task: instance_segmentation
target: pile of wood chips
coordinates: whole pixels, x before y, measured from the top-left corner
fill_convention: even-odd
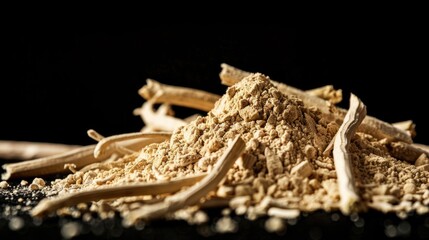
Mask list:
[[[124,225],[130,226],[142,221],[157,219],[184,219],[192,224],[206,222],[208,218],[203,209],[214,207],[224,207],[226,215],[232,211],[253,220],[263,216],[273,217],[267,222],[271,229],[279,225],[278,219],[291,219],[299,217],[301,213],[319,210],[332,211],[339,210],[346,215],[374,209],[384,212],[393,212],[404,218],[411,212],[426,215],[429,211],[429,167],[428,148],[424,145],[413,143],[414,127],[412,121],[390,124],[366,115],[366,107],[358,97],[351,93],[349,110],[345,110],[335,106],[342,98],[342,92],[330,86],[304,91],[271,80],[261,73],[249,73],[222,63],[221,80],[228,88],[223,96],[199,90],[167,85],[151,80],[138,93],[147,101],[133,113],[141,116],[145,124],[141,132],[104,137],[91,129],[87,134],[99,143],[94,145],[74,148],[65,152],[24,162],[4,164],[5,173],[0,188],[8,188],[7,179],[37,177],[29,186],[30,190],[41,190],[48,196],[30,210],[33,217],[43,217],[50,213],[88,217],[96,211],[102,218],[113,217],[118,211],[123,218]],[[195,115],[185,119],[175,118],[171,105],[183,106],[208,112],[206,116]],[[65,171],[69,173],[65,178],[46,183],[39,177]],[[228,222],[227,216],[221,221]]]

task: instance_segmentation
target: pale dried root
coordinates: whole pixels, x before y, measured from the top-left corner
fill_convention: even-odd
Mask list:
[[[63,153],[68,151],[76,149],[81,146],[74,145],[70,145],[54,143],[37,142],[17,141],[0,141],[0,159],[15,160],[13,161],[21,160],[25,160],[44,157],[51,156],[57,154]]]
[[[208,174],[202,174],[168,181],[149,183],[138,183],[116,186],[101,187],[96,189],[84,190],[79,192],[71,193],[49,199],[44,199],[31,211],[31,215],[34,216],[41,217],[60,208],[75,205],[79,203],[83,203],[105,199],[120,198],[120,197],[144,195],[154,195],[168,193],[172,193],[178,191],[183,187],[192,185],[204,178]]]
[[[47,175],[57,173],[62,173],[68,170],[64,169],[64,164],[75,164],[77,169],[91,163],[103,161],[108,156],[104,156],[97,159],[93,156],[93,152],[95,148],[95,145],[89,145],[72,150],[64,153],[42,158],[16,163],[9,164],[5,164],[2,166],[6,171],[2,176],[3,181],[12,178],[22,177],[21,178],[27,177]]]
[[[90,129],[87,131],[87,135],[98,142],[102,141],[105,137],[100,134],[94,130],[92,129]],[[120,152],[119,153],[124,155],[129,154],[135,153],[135,151],[129,149],[123,146],[122,146],[115,144],[114,146],[116,151]]]
[[[224,153],[207,176],[195,185],[183,191],[168,197],[162,202],[155,204],[144,206],[142,208],[132,211],[124,217],[124,225],[131,225],[140,219],[147,219],[145,220],[160,218],[167,214],[178,210],[186,206],[195,205],[200,204],[201,198],[207,195],[211,191],[217,187],[217,186],[225,176],[234,163],[245,149],[245,142],[238,135],[225,151]]]
[[[110,137],[104,138],[97,144],[94,150],[94,157],[97,158],[101,156],[105,155],[105,152],[113,148],[117,148],[116,144],[115,143],[132,140],[138,139],[139,140],[146,138],[146,139],[150,139],[150,143],[154,142],[154,140],[158,139],[159,140],[155,142],[163,141],[168,139],[171,137],[171,133],[161,132],[150,133],[134,132],[136,133],[131,133],[116,135]],[[138,146],[141,148],[143,144],[141,142],[136,144],[140,145]]]
[[[335,137],[333,151],[334,162],[337,175],[337,179],[340,196],[340,209],[342,213],[348,215],[354,210],[356,204],[360,199],[357,193],[352,170],[353,168],[350,155],[348,151],[351,140],[355,133],[358,127],[366,116],[366,107],[355,95],[351,94],[350,101],[350,107]]]
[[[147,100],[154,100],[154,103],[169,103],[169,104],[187,107],[205,111],[210,111],[214,107],[214,103],[221,97],[219,95],[196,89],[174,86],[163,84],[151,79],[147,79],[147,84],[140,89],[139,92],[140,95]]]
[[[325,100],[288,85],[274,81],[271,81],[280,91],[287,95],[294,95],[301,99],[307,106],[313,106],[318,108],[328,120],[341,122],[347,111],[343,109],[333,106],[332,104]],[[412,143],[412,138],[407,132],[393,126],[374,117],[367,116],[357,130],[369,134],[379,139],[389,139],[389,141],[401,141],[409,143]],[[222,70],[220,75],[222,83],[228,85],[232,85],[242,79],[243,73],[250,74],[250,73],[228,65],[226,64],[221,64]],[[238,73],[234,73],[236,70]],[[235,76],[241,76],[239,78]]]

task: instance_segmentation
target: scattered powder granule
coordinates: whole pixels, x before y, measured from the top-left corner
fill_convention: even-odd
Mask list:
[[[216,232],[221,233],[233,233],[237,231],[238,229],[238,224],[236,221],[229,217],[222,217],[216,222],[215,227]]]
[[[228,171],[219,186],[201,199],[201,204],[227,206],[239,215],[246,214],[251,219],[266,215],[274,216],[265,224],[269,231],[281,231],[284,226],[282,219],[292,219],[298,217],[300,213],[321,210],[330,211],[339,210],[341,201],[333,155],[326,150],[337,133],[341,123],[327,117],[314,107],[305,105],[302,99],[291,95],[285,95],[273,84],[267,76],[258,73],[250,75],[229,88],[206,115],[198,117],[186,125],[178,127],[172,134],[170,139],[143,147],[140,151],[100,163],[94,163],[53,182],[43,190],[50,196],[116,186],[133,183],[164,183],[211,172],[217,161],[226,150],[233,139],[239,134],[246,144],[245,149],[241,156]],[[425,154],[420,154],[413,159],[399,160],[393,156],[400,156],[393,143],[359,131],[351,137],[349,152],[351,159],[351,167],[360,200],[354,211],[365,211],[369,207],[385,212],[395,212],[399,214],[415,210],[421,213],[428,212],[429,192],[429,172],[421,168],[429,163]],[[86,208],[104,215],[117,211],[125,216],[134,210],[149,204],[163,201],[171,192],[134,197],[125,197],[114,200],[94,201]],[[223,216],[216,224],[216,230],[220,232],[235,232],[238,224],[228,216]],[[188,216],[196,222],[206,222],[206,215],[197,212]],[[41,188],[45,185],[43,180],[35,180],[30,186],[34,184]],[[181,216],[187,216],[184,211]]]
[[[28,189],[33,191],[41,189],[40,188],[40,186],[34,183],[31,183],[28,187]]]
[[[32,184],[35,184],[39,186],[39,188],[41,188],[45,187],[46,183],[45,182],[42,178],[34,178],[34,181],[33,179]]]
[[[8,182],[6,181],[1,181],[0,184],[0,189],[7,189],[9,186]]]
[[[13,231],[18,231],[23,228],[25,224],[24,219],[20,218],[22,217],[15,216],[11,218],[8,225],[9,225],[9,229]]]
[[[266,228],[267,232],[276,233],[280,233],[286,230],[286,225],[283,219],[275,217],[271,217],[265,221],[265,230]]]

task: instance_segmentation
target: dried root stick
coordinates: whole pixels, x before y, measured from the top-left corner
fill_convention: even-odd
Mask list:
[[[355,133],[358,127],[366,116],[366,107],[355,95],[351,94],[350,101],[350,106],[342,124],[339,129],[335,137],[333,151],[333,155],[337,178],[338,185],[340,196],[340,210],[345,214],[350,214],[358,201],[359,201],[359,197],[356,191],[356,189],[352,169],[351,157],[348,151],[351,140]]]
[[[194,205],[200,203],[201,198],[205,196],[219,184],[234,163],[245,149],[245,142],[238,136],[237,136],[222,156],[214,166],[210,173],[198,183],[184,191],[168,197],[162,202],[156,204],[144,206],[142,208],[132,211],[124,217],[124,224],[130,225],[141,219],[154,219],[163,217],[167,214],[178,210],[186,206]]]
[[[183,187],[193,185],[208,174],[202,174],[194,176],[162,182],[132,184],[117,186],[109,186],[67,194],[49,199],[44,199],[31,211],[31,215],[34,216],[40,217],[63,207],[75,205],[79,203],[83,203],[105,199],[120,198],[120,197],[144,195],[154,195],[174,192],[178,191]]]
[[[21,141],[0,141],[0,159],[17,160],[25,160],[37,158],[45,157],[66,152],[81,147],[76,145],[71,145],[52,143],[33,142]]]
[[[67,164],[74,164],[78,168],[79,168],[91,163],[103,161],[106,158],[101,158],[97,159],[93,157],[93,152],[95,148],[95,145],[89,145],[72,150],[64,153],[42,158],[17,163],[5,164],[1,167],[7,171],[2,175],[2,180],[7,180],[11,178],[24,177],[39,176],[51,174],[56,173],[60,173],[65,172],[64,165]]]
[[[347,111],[343,109],[334,106],[323,99],[296,88],[290,86],[280,82],[272,81],[272,82],[282,93],[289,95],[294,95],[303,100],[304,103],[308,106],[315,106],[324,114],[326,118],[332,121],[337,121],[341,123],[342,120]],[[397,140],[409,143],[412,143],[412,138],[407,132],[393,126],[374,117],[367,116],[357,130],[369,134],[379,139],[385,138],[392,141]],[[222,69],[220,76],[222,83],[226,85],[231,85],[243,79],[235,76],[244,76],[245,74],[249,75],[250,73],[225,64],[221,64]]]
[[[218,95],[200,90],[183,87],[173,86],[162,84],[154,80],[148,79],[147,81],[147,85],[143,86],[139,91],[140,95],[147,100],[154,99],[155,103],[169,103],[169,104],[187,107],[205,111],[210,111],[214,107],[214,103],[221,97]]]

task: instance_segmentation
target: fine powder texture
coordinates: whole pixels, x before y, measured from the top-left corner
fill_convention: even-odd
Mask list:
[[[300,211],[305,212],[319,210],[331,211],[339,209],[340,195],[338,190],[336,173],[332,153],[324,154],[325,150],[337,132],[339,124],[324,118],[317,108],[305,106],[302,100],[296,97],[284,95],[272,84],[267,76],[258,73],[250,75],[228,89],[207,116],[199,117],[187,125],[175,130],[170,140],[145,146],[140,152],[88,166],[62,179],[56,180],[44,188],[45,193],[49,196],[97,188],[101,186],[114,185],[136,182],[146,182],[167,181],[210,171],[217,160],[223,153],[232,139],[239,134],[247,144],[244,152],[215,191],[209,193],[202,201],[202,207],[211,202],[215,205],[223,202],[238,214],[244,214],[251,219],[266,215],[286,218],[297,217]],[[392,156],[389,142],[358,131],[353,137],[350,150],[355,181],[360,200],[356,210],[363,211],[373,208],[385,212],[393,212],[405,217],[411,210],[421,214],[429,212],[429,173],[427,165],[416,166],[416,164],[400,160]],[[162,200],[164,195],[127,197],[110,200],[102,200],[80,208],[98,212],[102,216],[117,211],[124,214],[145,204]],[[56,213],[70,214],[70,208],[64,208]],[[180,218],[181,214],[177,212],[175,216]],[[421,158],[428,158],[424,153]]]

